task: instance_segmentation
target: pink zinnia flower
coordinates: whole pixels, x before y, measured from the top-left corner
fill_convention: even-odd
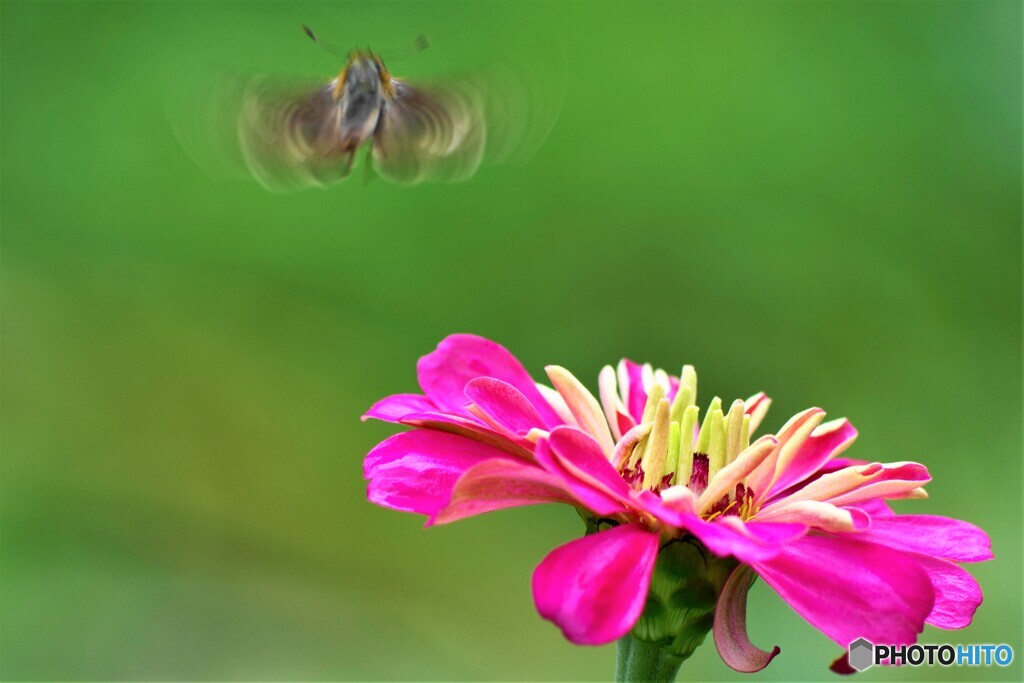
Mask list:
[[[697,378],[692,366],[684,366],[680,378],[626,360],[599,373],[599,400],[563,367],[547,367],[551,387],[536,383],[512,354],[495,342],[471,335],[452,335],[417,363],[421,394],[392,395],[373,406],[366,416],[414,427],[381,442],[364,460],[369,500],[386,507],[427,515],[427,525],[442,524],[491,510],[556,501],[577,507],[587,524],[587,535],[553,550],[535,570],[532,586],[537,609],[574,643],[598,645],[632,634],[640,642],[656,645],[681,660],[691,653],[712,626],[718,651],[727,665],[743,673],[761,670],[779,651],[764,652],[749,642],[745,628],[746,594],[756,574],[811,624],[844,648],[860,636],[876,643],[913,643],[925,623],[948,629],[967,627],[983,597],[977,582],[956,563],[991,559],[989,538],[979,527],[947,517],[895,514],[884,500],[921,497],[930,478],[925,466],[912,462],[879,463],[837,459],[858,434],[845,418],[824,423],[825,411],[812,407],[792,417],[776,434],[753,437],[771,402],[763,393],[726,405],[715,397],[702,418],[697,403]]]

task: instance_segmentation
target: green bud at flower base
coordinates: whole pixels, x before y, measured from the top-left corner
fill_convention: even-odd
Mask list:
[[[618,653],[617,680],[623,680],[626,671],[641,675],[640,680],[664,680],[655,667],[662,666],[673,672],[702,643],[713,625],[715,608],[724,583],[737,564],[735,559],[717,557],[692,538],[669,542],[660,550],[643,612],[631,632],[619,640]],[[653,668],[645,678],[637,670],[637,664],[642,662]]]

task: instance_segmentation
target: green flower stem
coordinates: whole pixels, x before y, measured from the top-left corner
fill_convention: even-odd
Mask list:
[[[680,667],[685,658],[674,654],[656,644],[640,640],[630,633],[617,640],[617,657],[615,681],[620,682],[671,683],[675,680]]]

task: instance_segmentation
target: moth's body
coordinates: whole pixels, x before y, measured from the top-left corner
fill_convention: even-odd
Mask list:
[[[350,175],[361,149],[367,148],[366,160],[379,176],[396,183],[413,184],[425,181],[455,182],[471,178],[483,161],[522,163],[539,145],[554,121],[561,98],[535,98],[532,81],[507,68],[422,86],[394,77],[375,52],[359,49],[352,51],[337,76],[313,83],[264,77],[225,81],[210,105],[210,133],[218,136],[207,147],[225,150],[226,162],[239,157],[247,171],[269,190],[287,190],[310,186],[328,186]],[[183,135],[188,141],[205,137],[188,129]],[[554,108],[536,107],[540,99],[557,103]]]
[[[370,52],[356,51],[350,57],[347,63],[338,76],[328,84],[326,91],[338,107],[340,119],[339,129],[341,150],[347,152],[354,151],[373,135],[379,124],[388,100],[395,97],[396,85],[379,56]]]

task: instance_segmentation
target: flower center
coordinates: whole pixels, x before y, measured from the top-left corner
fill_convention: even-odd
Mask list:
[[[733,401],[727,413],[723,411],[721,398],[712,398],[702,422],[696,401],[697,377],[693,366],[683,366],[678,386],[674,387],[665,372],[649,370],[650,366],[645,366],[641,385],[647,394],[640,423],[622,435],[617,446],[614,464],[623,478],[635,490],[649,490],[659,494],[666,488],[679,485],[686,486],[699,498],[726,466],[733,462],[750,444],[750,419],[744,400]],[[637,391],[621,366],[613,378],[618,382],[609,382],[610,367],[603,372],[601,398],[608,420],[626,414],[630,391]],[[704,515],[708,519],[721,515],[738,515],[745,520],[754,514],[754,492],[739,483],[708,508]],[[618,383],[622,391],[609,391],[614,383]]]

